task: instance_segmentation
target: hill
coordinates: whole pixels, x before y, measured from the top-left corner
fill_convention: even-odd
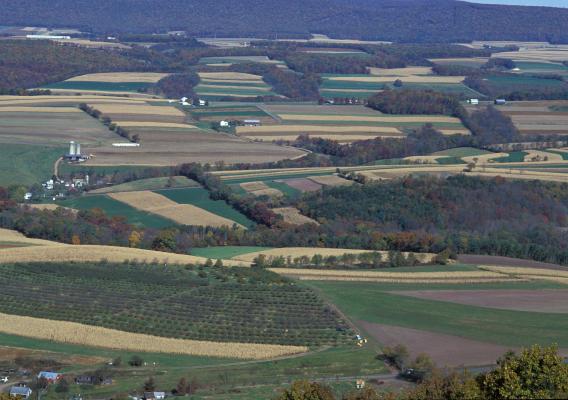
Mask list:
[[[361,1],[345,0],[292,0],[284,2],[273,0],[215,1],[213,8],[210,1],[184,0],[170,0],[166,2],[154,0],[97,0],[95,5],[89,0],[58,0],[47,2],[40,0],[0,0],[0,25],[70,26],[100,33],[115,32],[147,32],[185,29],[192,35],[208,35],[246,37],[265,37],[277,34],[290,37],[305,36],[310,33],[321,33],[336,37],[343,37],[411,42],[437,42],[499,39],[504,40],[559,41],[568,42],[568,34],[562,29],[568,22],[568,10],[552,8],[476,4],[452,0],[365,0]]]

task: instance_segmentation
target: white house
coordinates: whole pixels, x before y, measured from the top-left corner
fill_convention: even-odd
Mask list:
[[[472,105],[479,105],[479,99],[471,99],[470,98],[469,103]]]
[[[227,121],[220,121],[220,127],[229,127],[229,122]]]
[[[29,201],[27,200],[31,200],[32,196],[32,193],[28,192],[26,194],[25,192],[24,199],[24,200]]]
[[[205,100],[201,100],[200,98],[199,102],[199,106],[206,106],[207,102]]]

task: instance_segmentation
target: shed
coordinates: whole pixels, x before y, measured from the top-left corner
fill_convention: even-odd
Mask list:
[[[248,119],[243,121],[245,126],[259,126],[261,125],[261,121],[260,120],[252,119]]]
[[[29,387],[25,386],[15,386],[11,388],[9,393],[11,397],[20,397],[26,399],[30,397],[32,393],[32,391]]]
[[[504,105],[508,102],[504,99],[496,99],[494,103],[496,104],[494,105]]]

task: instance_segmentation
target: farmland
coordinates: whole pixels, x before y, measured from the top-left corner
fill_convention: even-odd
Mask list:
[[[135,333],[187,340],[308,346],[343,343],[349,339],[334,328],[343,324],[338,316],[324,311],[324,304],[311,290],[296,285],[271,273],[247,269],[207,268],[170,268],[154,265],[115,266],[112,283],[104,279],[109,266],[97,264],[32,264],[1,265],[3,285],[13,286],[12,282],[20,281],[17,290],[2,292],[2,312],[37,318],[55,319]],[[36,288],[37,297],[24,296],[27,286]],[[66,306],[70,303],[82,305],[71,309]],[[302,348],[292,348],[289,352],[301,352]],[[267,348],[266,357],[273,356]],[[60,285],[63,276],[66,284]],[[169,323],[176,319],[176,324]]]
[[[56,93],[60,91],[65,92],[73,91],[79,93],[115,92],[120,93],[138,92],[145,91],[152,85],[167,75],[159,73],[100,73],[77,76],[64,81],[43,86],[43,88],[51,90]]]
[[[7,144],[2,144],[0,147],[0,167],[4,171],[10,171],[10,173],[0,174],[0,186],[7,186],[17,184],[22,184],[31,185],[38,182],[46,180],[52,176],[54,163],[64,153],[66,149],[59,147],[48,147],[33,145]]]
[[[276,95],[270,86],[263,81],[261,76],[250,74],[226,72],[218,73],[199,73],[201,79],[199,84],[195,89],[196,93],[201,97],[210,100],[214,100],[221,99],[225,97],[246,97],[267,96]]]
[[[510,116],[521,134],[528,134],[563,135],[568,132],[567,123],[568,114],[564,111],[568,103],[561,101],[540,101],[538,102],[516,102],[503,106],[498,109],[506,115]]]

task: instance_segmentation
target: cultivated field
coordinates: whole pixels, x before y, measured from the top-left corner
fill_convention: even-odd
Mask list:
[[[199,341],[167,338],[128,332],[71,322],[59,321],[6,314],[0,313],[0,332],[20,336],[86,346],[111,348],[119,350],[138,351],[224,358],[260,360],[307,352],[308,348],[304,346],[290,346],[263,344]]]
[[[240,187],[248,193],[258,196],[280,197],[284,195],[280,190],[269,187],[267,184],[261,181],[253,182],[240,183]]]
[[[135,191],[131,192],[127,192],[109,193],[108,196],[115,200],[122,202],[137,209],[164,217],[180,224],[198,226],[212,226],[216,227],[227,226],[233,226],[237,222],[222,217],[190,204],[179,204],[159,194],[149,191]]]
[[[169,75],[165,73],[139,72],[114,72],[112,73],[97,73],[77,76],[67,80],[67,82],[102,82],[117,83],[130,82],[151,83],[155,83]]]
[[[142,179],[102,188],[90,191],[89,193],[96,194],[102,194],[114,192],[141,191],[142,190],[157,190],[171,188],[198,187],[198,184],[194,181],[182,176],[176,176],[174,177],[166,177]]]
[[[505,114],[511,117],[518,130],[523,134],[554,134],[563,135],[568,134],[568,102],[562,101],[540,101],[536,102],[516,102],[503,106],[499,106],[498,109]]]
[[[161,73],[121,72],[116,72],[114,73],[97,73],[77,76],[64,81],[45,85],[44,88],[50,89],[56,93],[59,92],[64,93],[70,91],[81,93],[135,93],[147,89],[153,84],[169,74]]]
[[[243,73],[229,72],[199,72],[200,80],[199,85],[195,87],[195,92],[201,97],[212,100],[219,99],[225,97],[239,97],[274,96],[278,95],[273,92],[271,87],[263,81],[261,76],[257,75]]]

